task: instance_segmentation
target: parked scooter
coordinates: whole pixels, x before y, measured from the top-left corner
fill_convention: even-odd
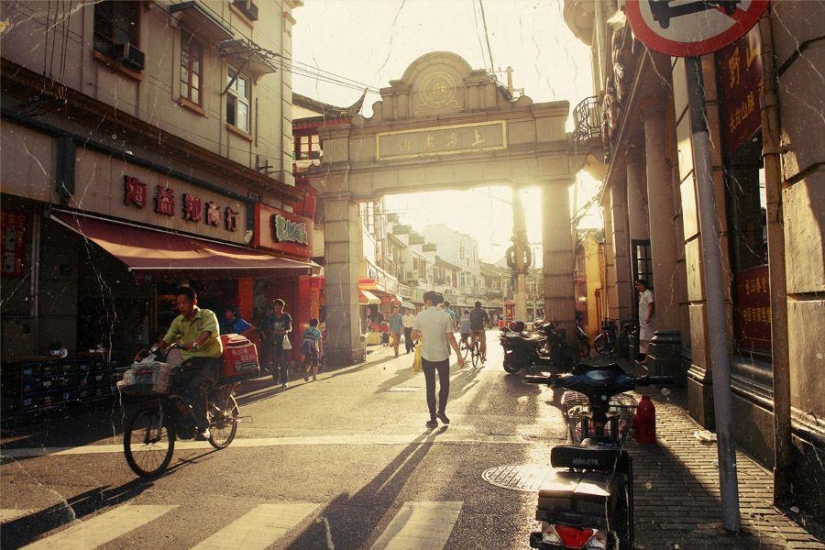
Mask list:
[[[627,421],[611,398],[639,386],[674,383],[670,376],[636,378],[624,372],[618,364],[596,367],[580,363],[568,375],[532,375],[525,378],[528,382],[546,384],[571,390],[585,396],[589,403],[589,410],[579,412],[582,441],[577,444],[555,446],[551,452],[551,464],[555,469],[539,490],[536,518],[541,522],[541,530],[531,533],[529,546],[543,550],[580,549],[608,549],[621,550],[634,548],[633,466],[629,454],[620,447],[627,430],[621,423]]]
[[[547,321],[535,325],[535,331],[543,334],[547,339],[544,345],[539,350],[542,357],[550,360],[551,366],[564,370],[568,370],[576,364],[576,352],[566,339],[566,329],[558,328],[556,322],[552,321]]]
[[[538,366],[540,359],[540,349],[547,343],[547,337],[542,334],[534,332],[526,332],[524,323],[516,320],[510,327],[504,326],[501,331],[500,338],[500,343],[504,351],[503,369],[512,375],[523,369],[531,374],[539,371]]]

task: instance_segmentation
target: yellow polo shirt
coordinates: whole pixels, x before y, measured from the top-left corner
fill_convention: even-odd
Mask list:
[[[166,343],[171,344],[177,341],[188,342],[196,340],[203,331],[210,331],[210,336],[207,341],[196,350],[187,351],[181,350],[183,360],[195,357],[201,357],[218,358],[222,356],[223,348],[220,338],[219,326],[217,316],[210,310],[202,309],[195,307],[195,315],[191,321],[187,320],[183,315],[178,315],[172,322],[168,331],[164,337]]]

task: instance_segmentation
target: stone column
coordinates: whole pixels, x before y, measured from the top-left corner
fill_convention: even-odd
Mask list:
[[[363,254],[362,235],[357,203],[351,201],[349,197],[323,197],[325,232],[325,257],[326,335],[325,348],[330,364],[338,366],[349,365],[360,361],[361,355],[360,333],[358,325],[359,315],[358,273]]]
[[[569,191],[570,184],[548,183],[542,189],[542,225],[544,296],[545,318],[555,320],[567,329],[567,334],[572,337],[575,320],[575,303],[573,275],[574,242],[570,216]]]
[[[629,318],[633,311],[633,284],[631,280],[631,266],[627,195],[627,181],[625,177],[615,177],[609,190],[611,198],[612,237],[615,281],[615,286],[610,296],[610,305],[611,315],[614,311],[617,318]]]
[[[644,156],[637,143],[641,142],[641,135],[633,139],[633,143],[628,146],[626,166],[627,178],[627,201],[629,238],[631,242],[635,240],[649,240],[647,193],[645,182],[645,173]],[[633,249],[629,250],[632,260]]]
[[[684,278],[679,276],[679,240],[676,236],[682,233],[675,225],[672,174],[667,148],[665,107],[662,101],[646,105],[644,109],[645,149],[647,175],[648,213],[651,228],[650,235],[651,249],[653,261],[653,279],[650,283],[654,289],[656,312],[656,330],[681,330],[680,312],[680,302],[685,295]]]

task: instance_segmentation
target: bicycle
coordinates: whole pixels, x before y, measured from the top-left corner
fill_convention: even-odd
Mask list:
[[[471,356],[471,360],[474,368],[478,366],[479,361],[484,362],[487,358],[483,358],[481,354],[481,350],[480,341],[478,335],[474,334],[471,338],[471,342],[469,347],[469,351]]]
[[[469,335],[466,337],[462,337],[459,342],[459,351],[461,355],[462,359],[466,359],[470,353],[471,347],[471,343],[468,343]]]

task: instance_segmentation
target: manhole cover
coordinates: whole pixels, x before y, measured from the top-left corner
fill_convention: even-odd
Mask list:
[[[544,465],[527,464],[523,465],[509,465],[490,468],[483,472],[482,478],[489,483],[496,486],[508,489],[527,492],[537,492],[548,474],[554,469],[550,465]]]
[[[387,390],[389,392],[414,392],[418,391],[422,388],[420,387],[392,387]]]

